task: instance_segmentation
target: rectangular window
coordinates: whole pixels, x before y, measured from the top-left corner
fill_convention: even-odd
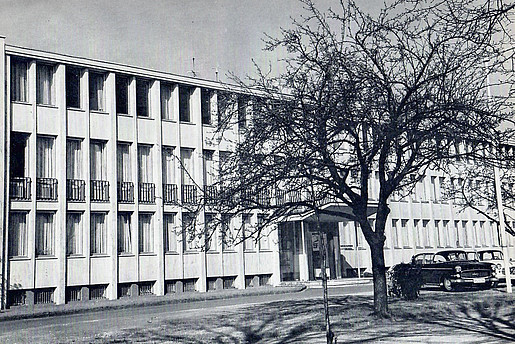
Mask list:
[[[435,220],[434,222],[434,226],[436,237],[436,244],[438,248],[444,247],[444,243],[443,238],[444,237],[441,225],[441,221],[439,220]]]
[[[67,179],[82,179],[82,154],[81,147],[82,141],[77,139],[68,139],[67,142],[66,159]]]
[[[424,246],[424,234],[422,230],[421,221],[419,220],[413,220],[414,228],[415,231],[416,245],[417,248],[423,248]]]
[[[193,180],[194,176],[193,149],[180,149],[181,170],[182,185],[195,185]]]
[[[411,246],[410,234],[411,234],[409,229],[408,227],[408,223],[409,221],[405,219],[404,219],[402,220],[401,221],[401,229],[403,237],[403,247],[408,248],[412,247]]]
[[[54,66],[43,64],[37,64],[37,83],[36,92],[37,104],[48,105],[55,105],[55,97],[54,74]]]
[[[118,182],[128,182],[132,181],[131,165],[130,154],[130,143],[118,143],[117,150],[117,174]]]
[[[172,86],[168,84],[162,83],[161,83],[160,87],[161,109],[161,118],[165,120],[173,120],[173,113],[172,90]]]
[[[47,137],[37,136],[37,158],[36,173],[38,178],[55,178],[56,173],[55,168],[55,160],[56,162],[54,146],[55,140],[53,137]]]
[[[162,150],[162,154],[163,184],[176,184],[175,177],[175,164],[174,147],[164,147]]]
[[[9,257],[27,257],[27,212],[11,212],[9,220]]]
[[[401,248],[401,236],[399,232],[398,224],[398,220],[392,219],[392,226],[393,242],[394,248]]]
[[[192,90],[191,88],[184,86],[180,85],[182,86],[179,86],[179,118],[181,122],[190,122],[191,120],[190,107],[190,98]]]
[[[422,229],[424,234],[425,240],[425,246],[426,248],[430,248],[433,247],[433,241],[434,243],[433,237],[433,233],[429,227],[429,220],[423,220],[422,223]]]
[[[36,243],[35,241],[36,256],[54,256],[54,236],[54,213],[37,212],[36,217]]]
[[[340,228],[341,246],[346,249],[353,248],[354,246],[354,237],[352,225],[352,222],[345,221],[340,223]]]
[[[140,183],[152,183],[153,178],[152,173],[152,155],[151,157],[152,146],[148,145],[138,145],[138,177]]]
[[[227,214],[222,214],[221,221],[221,230],[222,246],[222,250],[225,251],[234,251],[234,240],[232,231],[231,226],[231,216]]]
[[[202,124],[210,124],[212,123],[211,114],[211,97],[212,93],[210,90],[206,89],[201,89],[201,106]]]
[[[493,221],[490,221],[490,225],[492,234],[492,239],[493,246],[497,246],[496,247],[500,246],[501,241],[500,238],[500,234],[499,232],[497,223]]]
[[[12,101],[26,102],[28,101],[27,80],[28,69],[27,62],[23,60],[11,59],[11,95]]]
[[[104,181],[107,180],[107,159],[106,155],[105,150],[106,143],[98,141],[91,141],[90,146],[90,168],[91,180],[100,180]]]
[[[15,132],[11,132],[10,149],[10,177],[27,177],[29,174],[28,170],[29,164],[29,160],[28,143],[29,135]]]
[[[238,125],[240,129],[246,127],[247,125],[247,116],[248,98],[244,96],[239,96],[238,99],[237,103],[238,107],[237,114],[238,112]]]
[[[217,114],[218,126],[220,126],[224,123],[227,116],[227,110],[229,106],[230,102],[231,96],[232,95],[227,92],[219,91],[217,93]]]
[[[245,237],[244,244],[244,250],[247,251],[254,251],[255,249],[255,239],[253,233],[254,229],[251,223],[251,215],[243,215],[242,218],[242,233],[243,231]]]
[[[391,227],[390,227],[386,224],[385,223],[385,228],[384,232],[385,238],[384,247],[385,249],[389,249],[391,246],[392,235],[391,234]]]
[[[217,251],[218,247],[218,243],[215,223],[214,222],[215,219],[214,214],[210,214],[206,213],[205,215],[205,219],[204,223],[206,239],[206,251]]]
[[[152,224],[152,214],[145,214],[139,213],[139,253],[153,253],[153,248],[154,236]]]
[[[451,239],[449,222],[448,220],[444,220],[442,221],[443,239],[443,243],[444,247],[451,247]]]
[[[107,238],[106,217],[106,213],[93,213],[92,211],[90,219],[90,235],[91,255],[103,255],[107,254]]]
[[[487,235],[485,229],[485,221],[479,221],[479,226],[480,244],[484,247],[489,246],[487,242]]]
[[[82,224],[81,220],[82,214],[77,212],[71,212],[67,214],[66,234],[67,250],[67,255],[78,255],[82,254],[82,243],[83,245],[82,237],[83,239],[82,230]]]
[[[472,247],[472,235],[470,231],[470,229],[468,225],[468,221],[462,221],[461,224],[461,230],[463,234],[464,242],[464,246],[467,247]]]
[[[75,108],[80,109],[81,107],[80,88],[80,84],[81,70],[78,68],[67,66],[66,69],[66,103],[68,108]]]
[[[127,115],[129,113],[128,106],[128,102],[129,98],[128,93],[129,81],[128,77],[121,75],[116,75],[116,110],[117,114],[123,114]]]
[[[459,221],[454,221],[454,228],[453,228],[455,235],[455,239],[456,247],[463,247],[464,243],[463,238],[463,233],[459,225]]]
[[[214,152],[210,150],[204,150],[203,152],[204,168],[204,177],[205,185],[213,185],[215,181],[215,167],[213,158]]]
[[[196,229],[195,222],[195,218],[194,214],[188,213],[182,213],[182,224],[183,252],[192,251],[197,250]]]
[[[430,188],[431,194],[431,200],[434,202],[438,201],[437,198],[437,192],[436,177],[432,176],[430,179],[430,184],[431,190]]]
[[[169,213],[165,213],[163,219],[164,228],[165,236],[165,252],[177,252],[177,236],[175,224],[175,214]]]
[[[118,253],[132,253],[132,245],[131,224],[131,213],[123,212],[119,212],[118,215]]]
[[[105,102],[104,85],[105,78],[103,74],[93,72],[89,74],[89,92],[90,110],[97,111],[104,111],[106,110],[105,106]]]
[[[270,235],[269,231],[265,228],[263,228],[264,222],[263,216],[262,215],[258,215],[257,217],[258,227],[259,232],[260,230],[259,247],[260,251],[266,251],[270,250],[270,240],[269,235]]]
[[[136,92],[137,114],[138,117],[150,117],[150,113],[149,104],[150,86],[149,81],[145,80],[137,79],[136,82]]]

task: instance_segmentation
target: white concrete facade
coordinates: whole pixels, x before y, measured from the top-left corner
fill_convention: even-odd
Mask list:
[[[217,232],[215,242],[207,252],[187,246],[181,232],[165,235],[164,219],[179,228],[186,209],[180,205],[189,192],[188,185],[195,185],[201,191],[206,184],[204,153],[208,150],[214,162],[218,161],[219,152],[231,150],[230,140],[237,135],[237,130],[227,133],[229,140],[215,141],[217,91],[223,87],[218,83],[110,63],[79,58],[5,45],[5,39],[0,37],[0,83],[6,87],[0,94],[1,121],[0,148],[5,154],[0,163],[5,173],[0,185],[1,212],[0,220],[4,223],[2,257],[3,305],[53,302],[57,304],[100,297],[111,299],[150,292],[157,295],[168,293],[195,290],[200,292],[229,287],[243,288],[261,284],[275,284],[279,283],[277,238],[272,235],[269,247],[263,248],[257,245],[251,250],[244,250],[243,244],[224,250]],[[189,179],[181,171],[181,164],[177,161],[166,166],[168,179],[165,184],[163,173],[163,151],[180,158],[182,151],[191,151]],[[189,110],[187,120],[180,120],[179,88],[188,89],[187,106]],[[209,90],[210,120],[202,119],[201,90]],[[126,113],[117,113],[117,99],[126,102]],[[202,224],[209,209],[208,205],[199,212],[197,221]],[[126,166],[122,161],[121,145],[128,146]],[[116,82],[127,79],[125,92]],[[194,199],[191,203],[198,203],[201,195],[195,190]],[[120,219],[131,222],[126,232]],[[169,111],[162,117],[162,108],[166,106]],[[254,213],[250,221],[254,223],[258,220]],[[164,106],[162,98],[170,96]],[[71,106],[66,101],[77,103]]]

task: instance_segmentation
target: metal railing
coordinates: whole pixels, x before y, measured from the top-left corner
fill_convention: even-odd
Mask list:
[[[71,179],[67,179],[66,184],[66,190],[67,200],[70,201],[85,202],[85,181],[83,180]]]
[[[118,202],[123,203],[133,203],[134,201],[134,184],[131,182],[118,182],[117,194],[118,198]]]
[[[31,200],[31,181],[30,177],[12,177],[10,181],[10,198],[14,200]]]
[[[206,185],[205,187],[204,185],[204,203],[207,205],[215,205],[218,200],[218,195],[217,188],[214,186],[210,186]]]
[[[91,186],[90,195],[91,201],[96,202],[108,202],[109,200],[109,183],[108,181],[98,180],[91,180]]]
[[[138,198],[140,203],[155,203],[155,187],[154,183],[139,183],[138,186]]]
[[[57,200],[58,196],[58,183],[57,179],[53,178],[36,178],[36,200]]]
[[[183,204],[196,204],[197,202],[197,193],[196,186],[194,185],[182,185],[181,188],[181,200]]]
[[[173,184],[163,184],[163,200],[164,204],[176,204],[178,199],[177,196],[177,185]]]

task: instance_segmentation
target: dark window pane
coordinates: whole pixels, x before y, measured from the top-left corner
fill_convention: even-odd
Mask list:
[[[149,111],[148,107],[149,103],[148,101],[149,95],[149,85],[148,81],[140,80],[136,80],[136,89],[137,111],[137,116],[144,117],[149,117]]]
[[[201,94],[201,108],[202,120],[202,124],[211,124],[211,109],[210,102],[211,94],[210,90],[204,89],[202,89]]]
[[[122,114],[128,114],[128,78],[124,76],[116,75],[116,109],[117,113]]]
[[[67,107],[76,108],[80,108],[80,69],[72,67],[66,67],[66,97]]]
[[[179,111],[180,121],[186,122],[190,122],[190,99],[191,89],[187,87],[183,86],[179,86]]]

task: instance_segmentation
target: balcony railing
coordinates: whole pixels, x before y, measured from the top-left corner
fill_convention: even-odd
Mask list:
[[[66,192],[68,201],[85,202],[85,181],[83,180],[71,179],[67,179]]]
[[[181,200],[183,204],[196,204],[197,200],[197,193],[196,186],[194,185],[182,185],[181,188]]]
[[[163,200],[164,204],[176,204],[178,199],[177,198],[177,185],[173,184],[163,184]]]
[[[12,177],[10,181],[10,198],[14,200],[31,200],[31,181],[30,177]]]
[[[152,183],[139,183],[138,192],[138,196],[140,204],[141,203],[154,203],[155,201],[155,185]]]
[[[134,184],[131,182],[120,182],[119,181],[117,190],[118,196],[118,202],[123,203],[133,203],[134,201]]]
[[[208,185],[204,186],[204,203],[207,205],[215,205],[218,199],[218,194],[217,190],[215,186],[206,186]]]
[[[36,178],[36,200],[49,200],[53,201],[58,199],[58,183],[57,179],[53,178]]]
[[[91,201],[96,202],[108,202],[109,200],[109,183],[108,181],[98,180],[91,180],[91,186],[90,195]]]

